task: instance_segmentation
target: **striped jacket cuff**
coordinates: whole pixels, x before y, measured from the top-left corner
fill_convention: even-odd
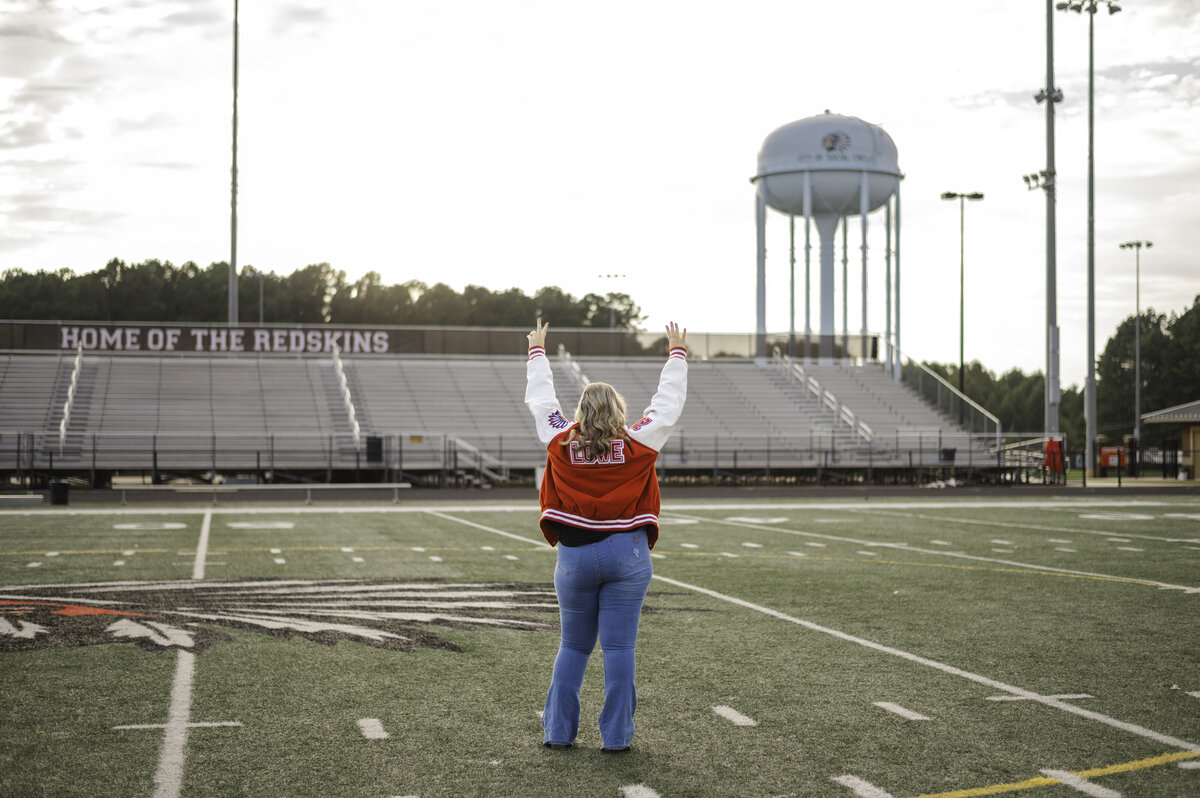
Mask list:
[[[529,359],[531,360],[539,356],[545,356],[546,354],[545,348],[541,346],[534,346],[529,348]]]
[[[676,358],[686,360],[687,353],[687,349],[683,347],[674,347],[670,349],[669,355],[669,359],[673,359]]]

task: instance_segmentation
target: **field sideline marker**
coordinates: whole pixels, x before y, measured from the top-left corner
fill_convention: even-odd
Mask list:
[[[623,798],[661,798],[659,793],[644,784],[640,783],[638,784],[624,786],[620,788]]]
[[[861,798],[894,798],[891,794],[880,788],[858,777],[851,775],[845,775],[831,778],[831,780],[848,788]]]
[[[1091,720],[1186,751],[1200,753],[1200,744],[1191,742],[1160,733],[1064,702],[1049,696],[1045,696],[943,663],[797,618],[775,610],[698,586],[654,574],[652,578],[746,608],[871,649],[907,660],[1005,692],[1018,696]],[[431,513],[442,518],[493,533],[531,543],[542,542],[440,513]]]
[[[114,515],[124,516],[199,515],[208,512],[221,515],[389,513],[431,513],[428,507],[410,507],[390,505],[373,506],[343,507],[299,506],[295,507],[216,507],[204,509],[185,507],[174,509],[148,508],[41,508],[37,510],[0,509],[0,516],[24,517]],[[889,502],[886,506],[892,509],[954,508],[959,509],[1040,509],[1077,511],[1081,508],[1098,507],[1114,507],[1167,508],[1178,505],[1172,502],[1125,499],[1080,500],[1019,500],[989,501],[959,500],[937,501],[923,500],[910,502],[906,501]],[[483,512],[537,512],[538,506],[533,500],[503,504],[483,503],[455,506],[451,511],[468,513]],[[832,510],[861,511],[861,502],[790,502],[770,503],[771,510]],[[668,502],[663,511],[674,512],[678,506],[688,510],[762,510],[763,502],[753,503],[724,502],[719,504],[691,503],[684,505]]]
[[[1178,752],[1112,765],[1084,770],[1074,771],[1072,775],[1087,779],[1122,773],[1129,773],[1178,762],[1179,767],[1189,769],[1200,764],[1198,752]],[[1039,776],[1020,782],[988,785],[984,787],[971,788],[921,795],[916,798],[974,798],[1055,785],[1059,781],[1043,776]]]
[[[1062,700],[1085,699],[1094,698],[1094,695],[1081,693],[1082,694],[1058,694],[1046,696],[1050,698]],[[1001,696],[991,696],[986,698],[986,700],[995,702],[1018,701],[1031,700],[1022,696],[1005,695]]]
[[[199,541],[197,547],[192,575],[192,579],[197,580],[203,579],[205,574],[205,561],[207,554],[211,525],[212,515],[211,511],[205,511],[201,525]]]
[[[873,702],[873,705],[880,708],[909,720],[918,721],[927,721],[931,718],[891,702]]]
[[[1079,777],[1067,771],[1043,769],[1042,774],[1093,798],[1122,798],[1122,794],[1117,791],[1098,785]]]
[[[722,717],[728,720],[735,725],[749,727],[759,725],[756,721],[728,706],[722,705],[712,707],[713,712]]]
[[[373,718],[358,719],[357,723],[363,736],[367,739],[386,739],[390,736],[384,729],[380,720]]]

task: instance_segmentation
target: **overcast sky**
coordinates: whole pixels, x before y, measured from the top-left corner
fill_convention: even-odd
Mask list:
[[[943,191],[982,191],[987,198],[966,208],[966,356],[996,371],[1045,369],[1045,198],[1020,179],[1045,167],[1045,112],[1032,98],[1045,84],[1045,4],[1028,0],[859,0],[854,3],[613,1],[602,5],[542,1],[244,0],[241,5],[239,263],[282,273],[325,261],[354,279],[373,269],[389,283],[410,280],[532,291],[551,283],[573,294],[625,290],[643,307],[651,330],[674,318],[694,331],[754,330],[753,176],[762,139],[780,125],[829,110],[881,125],[897,143],[902,171],[903,348],[913,357],[954,363],[958,355],[959,208],[939,199]],[[111,258],[207,263],[228,260],[233,0],[0,0],[0,268],[96,270]],[[1096,16],[1096,196],[1097,354],[1120,320],[1134,314],[1134,254],[1117,243],[1147,238],[1155,247],[1142,253],[1141,305],[1178,313],[1200,290],[1200,0],[1128,0],[1120,14]],[[1087,14],[1055,13],[1056,82],[1066,95],[1058,110],[1058,282],[1063,384],[1081,383],[1086,369],[1086,276]],[[768,214],[768,329],[788,330],[788,217]],[[882,212],[871,216],[868,327],[884,330]],[[861,328],[856,232],[851,235],[850,330]]]

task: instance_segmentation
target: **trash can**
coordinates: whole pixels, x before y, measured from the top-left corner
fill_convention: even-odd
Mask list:
[[[956,453],[956,448],[943,448],[939,450],[940,463],[952,465],[955,461]]]
[[[69,485],[66,481],[50,482],[50,505],[69,505]]]

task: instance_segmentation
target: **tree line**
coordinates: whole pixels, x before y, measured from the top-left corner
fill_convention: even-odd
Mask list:
[[[1106,344],[1096,363],[1097,397],[1097,435],[1116,445],[1133,432],[1135,413],[1136,332],[1139,319],[1141,326],[1141,414],[1200,400],[1200,295],[1183,312],[1164,314],[1148,309],[1122,320]],[[1044,373],[1027,374],[1015,368],[997,376],[975,360],[964,367],[964,393],[999,418],[1004,429],[1016,432],[1039,431],[1044,427]],[[1069,447],[1082,449],[1086,438],[1083,387],[1071,386],[1061,391],[1060,430],[1066,435]],[[1142,425],[1143,445],[1156,445],[1179,437],[1178,425]],[[955,386],[958,378],[958,364],[925,363]]]
[[[244,267],[239,280],[238,311],[241,323],[322,323],[379,325],[436,325],[526,327],[539,315],[552,320],[557,328],[595,327],[633,330],[645,316],[627,294],[615,292],[575,297],[554,286],[545,287],[530,296],[515,288],[497,291],[469,284],[460,292],[441,282],[431,285],[415,280],[389,285],[373,270],[353,281],[325,262],[282,275]],[[68,269],[30,273],[15,268],[0,275],[0,318],[130,322],[225,322],[228,317],[228,263],[214,263],[205,268],[189,261],[180,266],[156,259],[132,264],[113,258],[102,270],[78,275]]]
[[[285,275],[245,268],[239,282],[239,320],[248,322],[526,327],[538,315],[551,320],[558,327],[611,327],[633,331],[645,317],[629,295],[622,293],[588,294],[578,299],[556,287],[545,287],[530,296],[515,288],[499,291],[471,285],[460,292],[443,283],[427,284],[417,280],[387,286],[376,271],[350,282],[344,273],[322,262]],[[56,272],[9,270],[0,275],[0,318],[105,321],[222,322],[227,320],[228,264],[214,263],[204,269],[191,261],[180,266],[156,259],[130,265],[115,258],[99,271],[79,275],[65,268]],[[1097,433],[1116,443],[1132,432],[1134,420],[1135,331],[1141,323],[1142,413],[1200,400],[1200,298],[1182,312],[1165,314],[1149,309],[1121,321],[1097,360]],[[1043,430],[1045,375],[1013,369],[998,375],[976,361],[965,365],[964,392],[999,418],[1005,430],[1031,432]],[[1072,448],[1081,448],[1085,439],[1084,398],[1081,386],[1063,388],[1059,424]],[[1143,442],[1154,443],[1179,435],[1175,425],[1143,426]],[[958,364],[925,363],[952,384],[957,384]]]

